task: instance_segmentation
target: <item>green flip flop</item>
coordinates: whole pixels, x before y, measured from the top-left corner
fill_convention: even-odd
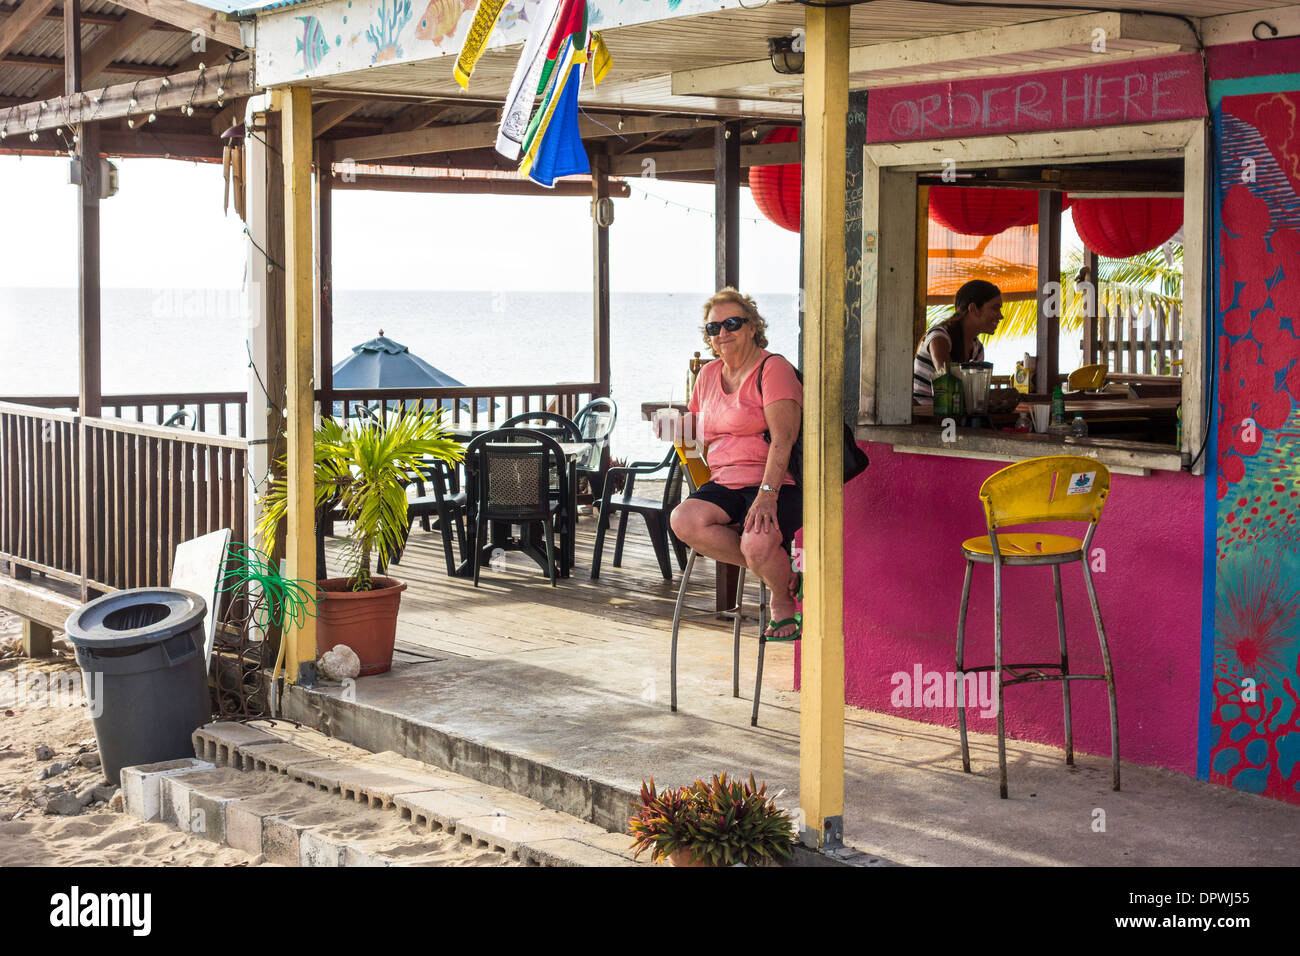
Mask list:
[[[795,616],[777,621],[769,621],[764,631],[763,639],[768,642],[792,642],[800,640],[802,635],[802,614],[796,611]],[[796,626],[796,630],[791,634],[784,636],[773,636],[765,632],[782,628],[792,624]]]

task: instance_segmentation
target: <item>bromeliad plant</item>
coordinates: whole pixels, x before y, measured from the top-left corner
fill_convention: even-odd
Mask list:
[[[314,506],[318,516],[338,507],[352,524],[349,548],[344,557],[345,571],[353,591],[371,591],[371,556],[399,554],[409,528],[406,489],[412,475],[427,467],[430,458],[454,464],[463,458],[463,447],[443,429],[441,409],[431,412],[409,408],[378,420],[355,420],[345,423],[325,417],[314,432]],[[278,478],[270,483],[257,528],[260,539],[268,546],[287,511],[287,483]]]
[[[778,808],[766,794],[766,784],[757,787],[752,773],[747,783],[731,780],[723,773],[708,782],[697,779],[691,786],[657,791],[653,779],[641,787],[641,809],[629,822],[629,833],[635,837],[634,857],[649,848],[656,862],[679,850],[688,851],[697,861],[716,866],[763,864],[790,858],[793,853],[793,823],[788,813]]]

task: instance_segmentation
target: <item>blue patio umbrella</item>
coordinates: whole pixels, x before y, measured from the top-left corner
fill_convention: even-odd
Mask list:
[[[385,337],[382,328],[377,337],[353,348],[353,354],[333,367],[333,386],[339,389],[411,388],[418,387],[461,387],[462,383],[410,352],[408,347]],[[488,398],[477,399],[479,415],[488,415],[495,406]],[[444,399],[438,403],[444,408],[450,408],[454,399]],[[342,413],[341,401],[334,404],[334,415]],[[469,400],[461,400],[462,408],[469,410]],[[407,402],[413,408],[418,402]],[[389,403],[389,407],[395,407],[396,403]]]

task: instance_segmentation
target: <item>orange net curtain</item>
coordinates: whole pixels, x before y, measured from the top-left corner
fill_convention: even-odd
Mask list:
[[[993,237],[968,236],[957,233],[930,219],[928,223],[928,258],[927,293],[930,304],[951,304],[959,287],[969,280],[979,278],[992,282],[1002,290],[1004,298],[1031,298],[1036,294],[1038,225],[1012,227]]]

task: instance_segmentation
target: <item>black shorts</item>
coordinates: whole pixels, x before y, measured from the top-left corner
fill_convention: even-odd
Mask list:
[[[710,480],[689,497],[709,502],[721,508],[735,524],[743,525],[747,514],[755,499],[759,490],[758,486],[745,487],[736,489],[728,488]],[[789,553],[795,534],[802,525],[802,493],[799,485],[781,485],[778,493],[777,518],[782,537],[782,546]]]

